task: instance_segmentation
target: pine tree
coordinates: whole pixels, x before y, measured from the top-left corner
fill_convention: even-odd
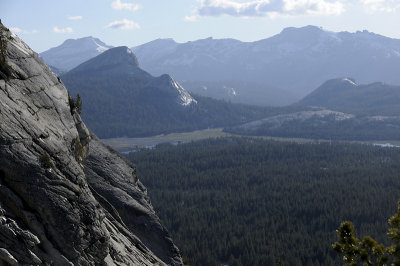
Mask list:
[[[348,221],[342,222],[337,232],[339,238],[339,242],[334,243],[332,247],[334,251],[342,255],[346,266],[351,266],[360,264],[365,265],[375,265],[379,266],[388,265],[389,261],[394,266],[400,265],[400,202],[399,200],[397,211],[388,221],[390,227],[387,234],[390,239],[393,243],[391,246],[386,247],[382,244],[377,243],[372,237],[367,236],[361,241],[356,237],[353,224]]]

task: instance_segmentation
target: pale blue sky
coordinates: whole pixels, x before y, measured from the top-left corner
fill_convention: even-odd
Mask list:
[[[297,27],[308,25],[320,26],[330,31],[348,31],[352,32],[365,29],[373,32],[395,38],[400,38],[400,0],[0,0],[0,17],[6,26],[13,29],[20,37],[38,53],[58,45],[68,38],[78,38],[88,36],[98,37],[109,45],[120,46],[118,45],[135,46],[159,38],[172,38],[179,42],[183,42],[210,37],[217,38],[233,38],[245,41],[253,41],[266,38],[278,33],[284,28],[292,26]]]

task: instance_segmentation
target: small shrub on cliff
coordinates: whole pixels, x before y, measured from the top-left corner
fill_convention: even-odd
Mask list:
[[[83,159],[84,152],[84,148],[80,141],[80,140],[77,136],[73,141],[73,145],[74,155],[77,162],[82,163]]]
[[[79,114],[81,114],[82,110],[82,102],[81,98],[79,94],[77,94],[76,99],[73,99],[69,93],[68,96],[69,105],[70,105],[71,114],[73,114],[74,109]]]
[[[42,166],[46,168],[51,168],[53,166],[49,155],[46,153],[44,153],[40,155],[39,159]]]
[[[6,59],[7,49],[7,42],[9,38],[6,37],[6,33],[4,32],[9,31],[9,30],[2,25],[0,23],[0,78],[4,78],[8,79],[12,76],[13,72],[13,70],[8,64]]]

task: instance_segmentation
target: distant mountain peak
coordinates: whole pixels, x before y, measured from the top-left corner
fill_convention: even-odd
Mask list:
[[[314,92],[310,93],[311,96],[315,91],[325,90],[327,90],[327,88],[339,88],[337,87],[344,88],[351,88],[356,86],[360,86],[356,83],[355,79],[348,77],[343,77],[339,78],[336,78],[330,79],[326,81],[315,90]]]
[[[176,41],[172,38],[159,38],[155,40],[153,41],[155,42],[159,41],[157,42],[173,43],[176,43]]]
[[[385,84],[381,82],[377,82],[368,84],[357,84],[354,79],[346,77],[340,78],[328,80],[315,90],[304,98],[299,103],[302,105],[315,106],[319,106],[333,110],[356,114],[368,115],[390,115],[388,116],[398,115],[400,94],[400,87]]]
[[[40,54],[40,57],[49,65],[51,65],[63,71],[67,71],[75,67],[89,59],[94,57],[106,51],[113,47],[106,44],[99,39],[91,36],[74,39],[69,39],[65,40],[62,44],[56,47],[50,49]]]
[[[308,26],[300,27],[290,27],[284,28],[281,32],[281,34],[285,34],[298,33],[300,32],[304,34],[305,33],[320,33],[326,31],[321,27],[320,27],[312,25],[306,25]]]
[[[161,56],[162,53],[166,51],[171,52],[173,52],[179,44],[172,39],[173,38],[161,39],[160,38],[152,41],[146,44],[131,48],[136,54],[139,53],[145,57],[146,59]]]
[[[95,71],[103,69],[109,70],[113,67],[115,71],[128,72],[132,70],[135,70],[139,68],[139,64],[137,59],[133,52],[129,48],[125,46],[121,46],[119,47],[111,48],[99,55],[83,63],[69,72],[91,71]]]
[[[108,50],[101,55],[101,57],[107,58],[106,64],[110,64],[123,63],[136,66],[136,67],[140,67],[137,59],[134,53],[126,46],[119,46],[121,47],[116,47]]]
[[[61,45],[70,46],[75,46],[79,45],[84,47],[86,46],[87,48],[92,47],[97,51],[101,53],[112,47],[107,45],[99,39],[91,36],[86,36],[88,37],[84,37],[76,39],[68,39]]]

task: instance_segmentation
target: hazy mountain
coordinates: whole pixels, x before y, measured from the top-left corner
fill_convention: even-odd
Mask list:
[[[245,135],[310,138],[319,139],[352,140],[400,140],[399,132],[400,128],[400,86],[393,86],[378,82],[365,85],[360,85],[350,78],[341,78],[326,81],[318,88],[296,104],[291,106],[308,106],[310,109],[272,115],[262,119],[227,128],[228,132]]]
[[[141,58],[146,58],[146,60],[152,61],[164,56],[167,54],[173,53],[175,50],[179,45],[179,44],[169,37],[168,39],[157,39],[153,41],[151,41],[143,45],[131,48],[135,53],[135,54],[139,53],[141,56]]]
[[[284,106],[293,103],[297,98],[290,92],[283,89],[279,89],[258,83],[234,80],[214,81],[196,81],[184,80],[179,82],[192,93],[218,99],[223,99],[232,102],[263,106]]]
[[[280,33],[269,38],[253,42],[243,42],[232,39],[214,39],[210,38],[184,43],[177,43],[172,40],[157,40],[132,48],[136,55],[142,67],[154,75],[168,73],[184,84],[188,83],[187,89],[203,95],[222,95],[226,98],[241,102],[263,104],[283,104],[301,99],[326,80],[339,77],[350,76],[363,83],[369,83],[378,80],[393,84],[400,84],[400,76],[398,72],[400,65],[400,40],[386,37],[366,31],[352,33],[346,32],[330,32],[314,26],[308,26],[300,28],[286,28]],[[228,93],[224,96],[224,87],[234,87],[237,96],[233,97]],[[202,87],[213,88],[213,90],[201,90]]]
[[[106,44],[97,38],[92,37],[87,37],[76,39],[69,39],[65,41],[60,45],[56,47],[50,49],[44,52],[40,53],[40,57],[45,61],[45,63],[54,67],[60,71],[68,71],[82,63],[98,55],[112,47]]]
[[[193,97],[178,83],[168,75],[164,74],[159,77],[154,77],[139,67],[137,59],[131,50],[126,47],[118,47],[109,50],[81,64],[61,77],[63,81],[73,96],[79,93],[82,98],[83,104],[82,116],[85,122],[101,137],[141,136],[221,126],[230,125],[261,118],[268,112],[267,108],[252,107],[232,104],[202,97]]]
[[[304,105],[319,106],[339,111],[354,113],[362,115],[383,115],[396,116],[400,115],[400,86],[394,86],[379,82],[368,84],[357,84],[354,79],[346,78],[342,78],[340,79],[334,79],[327,81],[310,94],[301,100],[299,104]]]

